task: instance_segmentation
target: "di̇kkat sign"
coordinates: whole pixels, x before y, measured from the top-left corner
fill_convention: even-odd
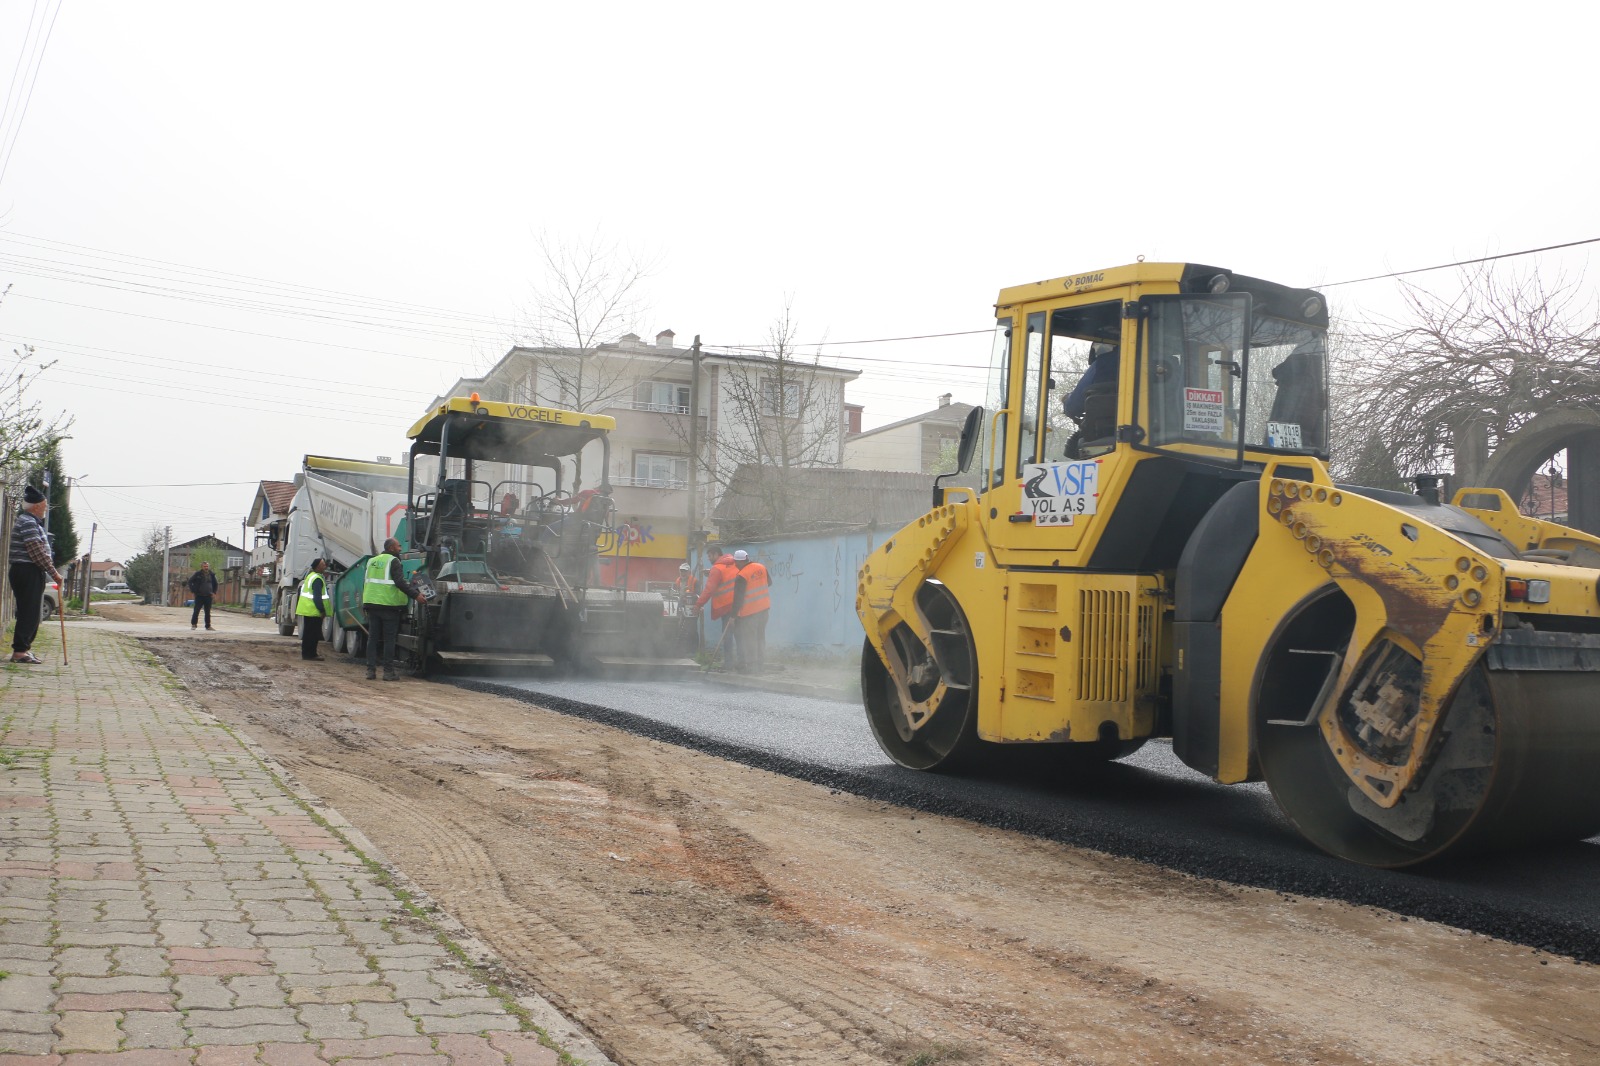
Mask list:
[[[1080,461],[1037,464],[1026,464],[1023,468],[1022,495],[1022,512],[1033,515],[1033,524],[1043,526],[1072,525],[1079,516],[1095,515],[1099,488],[1098,480],[1100,469],[1098,461]]]

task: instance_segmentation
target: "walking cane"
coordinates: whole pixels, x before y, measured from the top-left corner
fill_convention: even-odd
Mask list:
[[[64,603],[61,602],[58,594],[58,608],[57,612],[61,628],[61,639],[63,659],[63,664],[68,665],[67,641],[66,639]],[[59,582],[55,584],[59,595],[60,587]]]

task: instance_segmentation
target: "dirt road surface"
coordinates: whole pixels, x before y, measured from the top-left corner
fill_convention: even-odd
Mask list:
[[[1542,1063],[1600,1062],[1600,968],[1383,912],[1217,884],[967,823],[907,812],[507,700],[421,681],[367,682],[352,661],[300,662],[296,640],[265,636],[259,623],[197,635],[129,624],[211,713],[241,729],[372,838],[390,859],[501,955],[516,978],[551,999],[587,1028],[620,1064],[705,1064]]]

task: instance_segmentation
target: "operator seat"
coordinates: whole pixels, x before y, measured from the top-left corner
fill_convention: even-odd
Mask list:
[[[1301,345],[1271,371],[1277,386],[1269,416],[1270,421],[1300,425],[1302,447],[1320,449],[1325,447],[1320,352],[1307,345]]]
[[[446,479],[442,485],[438,500],[438,515],[440,519],[458,521],[467,517],[471,511],[470,483],[463,479]]]

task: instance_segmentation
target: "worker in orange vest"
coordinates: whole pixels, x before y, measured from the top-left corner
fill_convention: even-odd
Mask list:
[[[733,661],[737,640],[734,630],[737,618],[733,611],[734,585],[738,570],[734,555],[724,553],[711,568],[696,604],[697,610],[703,610],[708,600],[711,605],[711,616],[713,620],[722,620],[723,624],[719,645],[724,651],[724,662]]]
[[[737,620],[738,632],[739,668],[743,673],[759,673],[764,667],[765,635],[770,606],[770,580],[764,565],[750,558],[747,552],[740,550],[733,554],[736,569],[732,611]]]

